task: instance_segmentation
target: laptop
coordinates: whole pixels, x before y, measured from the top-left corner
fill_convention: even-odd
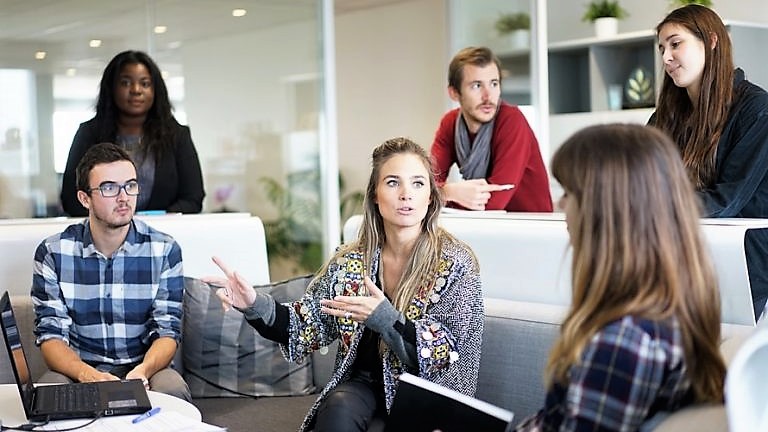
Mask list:
[[[34,386],[30,374],[30,370],[22,344],[20,335],[7,290],[0,299],[0,324],[25,413],[29,421],[41,421],[144,413],[152,407],[145,388],[140,380],[125,380],[100,382]]]
[[[483,431],[486,432],[505,432],[511,430],[513,416],[512,412],[481,400],[468,396],[408,373],[403,373],[399,378],[398,388],[386,424],[385,432],[394,432],[406,430],[414,432],[433,432],[437,430],[444,432]]]

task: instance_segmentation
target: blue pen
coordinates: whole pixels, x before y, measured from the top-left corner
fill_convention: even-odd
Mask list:
[[[160,412],[160,407],[155,407],[133,419],[131,423],[135,424],[147,419],[152,416]]]

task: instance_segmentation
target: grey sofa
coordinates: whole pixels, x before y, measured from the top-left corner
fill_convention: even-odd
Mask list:
[[[558,327],[565,311],[562,307],[486,298],[485,326],[477,398],[511,410],[519,420],[535,412],[541,406],[544,396],[542,374],[548,351],[557,335]],[[225,398],[197,398],[192,402],[200,409],[204,421],[226,427],[232,432],[259,430],[261,432],[280,432],[297,430],[305,414],[316,398],[315,394],[304,396],[250,398],[243,397]],[[718,406],[689,409],[670,418],[656,430],[680,430],[675,425],[685,424],[687,430],[714,431],[727,431],[724,407]],[[39,351],[35,346],[32,331],[34,317],[29,296],[14,295],[12,301],[33,376],[37,379],[46,369]],[[317,354],[311,359],[315,385],[319,390],[328,381],[334,356],[331,352],[325,355]],[[4,383],[13,383],[6,352],[3,348],[0,376]]]

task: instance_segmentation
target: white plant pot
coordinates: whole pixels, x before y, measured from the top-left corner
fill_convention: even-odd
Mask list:
[[[614,17],[602,17],[594,20],[595,33],[597,38],[606,38],[614,36],[618,33],[618,19]]]
[[[506,40],[509,48],[514,49],[518,49],[529,48],[530,44],[530,30],[516,30],[506,35]]]

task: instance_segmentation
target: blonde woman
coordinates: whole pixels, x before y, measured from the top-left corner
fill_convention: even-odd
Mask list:
[[[436,225],[442,203],[427,154],[420,146],[405,138],[396,138],[384,142],[373,151],[373,166],[365,196],[363,220],[357,241],[341,248],[318,273],[301,299],[293,304],[278,304],[268,295],[255,292],[247,281],[215,259],[227,278],[208,277],[204,281],[224,288],[216,290],[225,307],[233,307],[243,312],[247,320],[264,336],[283,344],[284,353],[290,361],[301,361],[313,351],[340,340],[333,376],[304,420],[301,430],[328,431],[366,431],[374,417],[385,418],[393,400],[399,375],[406,371],[465,394],[473,395],[476,390],[484,316],[478,264],[472,250]]]
[[[545,374],[548,390],[544,407],[539,413],[518,425],[518,430],[573,431],[577,430],[634,431],[657,414],[674,411],[696,402],[722,402],[725,367],[718,348],[720,333],[720,300],[714,272],[700,233],[698,201],[674,143],[657,129],[637,125],[593,126],[576,133],[557,150],[552,162],[552,172],[565,191],[558,205],[565,213],[573,253],[572,272],[572,303],[550,355]]]

